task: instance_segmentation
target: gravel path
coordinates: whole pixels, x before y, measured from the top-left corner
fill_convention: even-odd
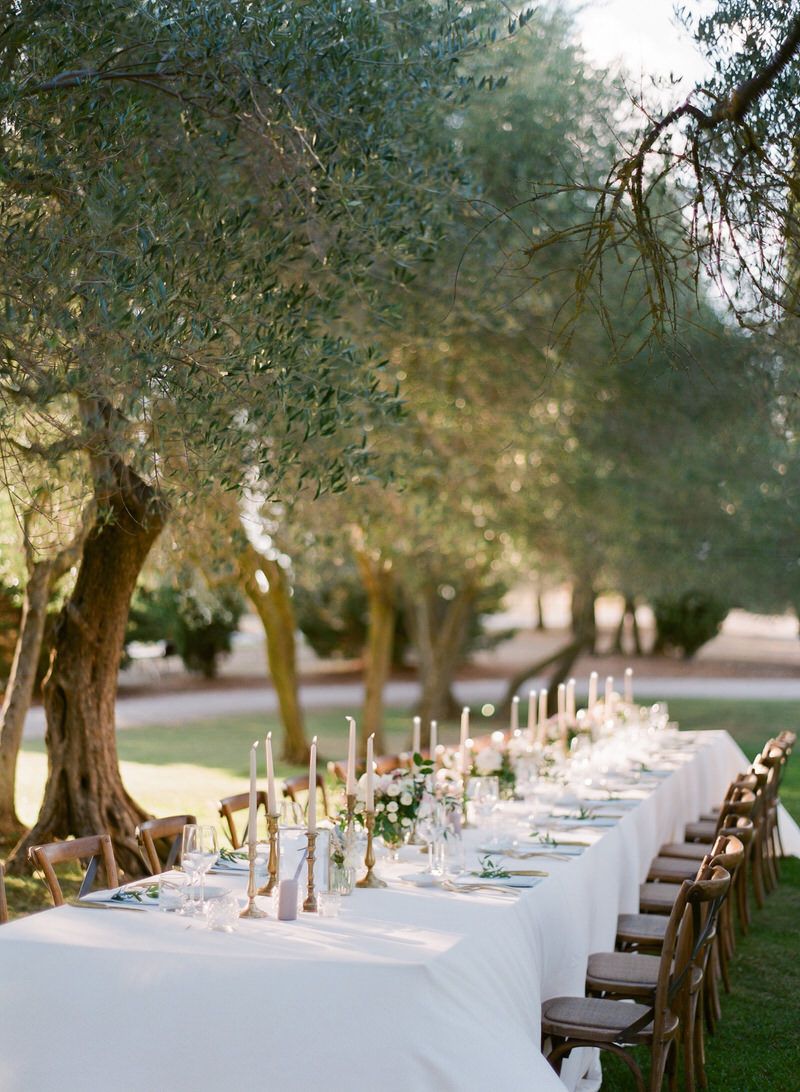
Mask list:
[[[231,715],[272,713],[278,709],[275,691],[266,686],[262,689],[245,689],[209,690],[122,697],[117,701],[117,726],[124,729],[163,724],[176,724]],[[800,700],[800,679],[780,678],[645,678],[636,676],[635,687],[637,698],[653,700],[676,698],[708,698]],[[362,684],[348,681],[340,683],[306,683],[301,688],[301,700],[306,709],[338,709],[358,711],[364,698]],[[497,702],[505,692],[506,680],[494,678],[459,680],[453,690],[458,701],[472,706]],[[419,686],[414,680],[390,682],[386,688],[386,704],[390,707],[411,707],[418,696]],[[42,738],[44,734],[44,714],[42,708],[34,707],[26,718],[25,735],[28,739]],[[545,680],[533,679],[530,687],[542,686]]]

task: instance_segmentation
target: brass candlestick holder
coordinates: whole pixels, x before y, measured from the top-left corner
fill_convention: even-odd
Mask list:
[[[271,895],[279,881],[280,859],[279,824],[279,816],[277,814],[267,816],[269,843],[268,872],[268,879],[266,884],[257,891],[258,895]]]
[[[241,911],[240,916],[242,918],[260,919],[268,916],[266,912],[262,910],[256,905],[256,900],[257,888],[255,876],[256,866],[256,843],[254,835],[250,840],[248,846],[248,854],[249,868],[247,894],[248,903],[245,909]]]
[[[353,793],[348,793],[346,796],[346,831],[349,836],[353,832],[354,822],[357,795]]]
[[[367,846],[365,856],[366,875],[355,884],[357,888],[386,888],[386,883],[374,875],[373,871],[375,863],[373,843],[375,820],[375,811],[368,811],[365,815],[365,822],[367,833]]]
[[[318,833],[309,831],[307,834],[308,843],[307,858],[308,872],[307,887],[307,896],[303,903],[303,910],[307,912],[317,913],[318,907],[315,891],[314,875],[315,857],[315,846]]]

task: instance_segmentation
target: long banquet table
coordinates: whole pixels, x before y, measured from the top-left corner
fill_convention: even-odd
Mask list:
[[[415,886],[401,879],[420,867],[420,853],[410,847],[399,864],[379,863],[380,874],[390,882],[385,890],[358,890],[343,900],[339,918],[302,915],[297,922],[245,921],[234,935],[210,932],[195,921],[156,912],[91,912],[72,905],[29,917],[0,929],[0,1088],[7,1092],[111,1088],[171,1090],[317,1088],[332,1092],[359,1089],[389,1092],[458,1092],[565,1088],[541,1055],[539,1019],[541,1000],[560,994],[582,994],[588,953],[613,946],[617,914],[637,909],[637,888],[660,844],[681,834],[684,823],[719,800],[732,777],[747,766],[746,758],[726,732],[681,733],[685,748],[675,768],[613,825],[580,834],[592,845],[571,861],[542,860],[549,878],[512,896],[481,892],[461,894]],[[573,1070],[585,1068],[586,1058],[564,1076],[573,1088],[597,1087]],[[525,819],[525,805],[507,804],[507,819]],[[795,852],[798,829],[789,823],[787,832]],[[479,831],[465,833],[476,848]]]

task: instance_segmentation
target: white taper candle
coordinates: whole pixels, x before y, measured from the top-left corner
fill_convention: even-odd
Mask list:
[[[315,736],[312,741],[309,760],[309,789],[307,815],[307,827],[309,833],[315,833],[317,829],[316,813],[317,809],[317,788],[316,784],[317,768],[317,737]]]
[[[267,777],[268,815],[273,816],[278,814],[277,800],[274,773],[274,767],[272,745],[272,733],[268,732],[265,742]]]

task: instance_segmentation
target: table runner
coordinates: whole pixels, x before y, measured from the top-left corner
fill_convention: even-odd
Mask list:
[[[468,1092],[493,1089],[564,1090],[540,1052],[539,1014],[542,1000],[561,994],[582,994],[588,953],[613,948],[618,913],[638,909],[638,887],[661,843],[680,836],[685,823],[720,800],[729,782],[748,762],[727,732],[684,733],[693,754],[614,826],[585,836],[593,845],[571,862],[540,861],[550,877],[510,898],[489,894],[458,895],[415,887],[399,879],[419,864],[410,847],[400,864],[379,863],[379,871],[391,884],[386,890],[355,891],[336,920],[303,915],[298,922],[243,922],[235,935],[211,933],[185,919],[155,912],[92,911],[66,906],[0,928],[0,1087],[6,1092],[100,1088],[169,1090],[315,1088],[341,1092],[355,1088],[385,1092]],[[800,833],[789,823],[787,853],[800,848]],[[486,832],[467,831],[474,849]]]

